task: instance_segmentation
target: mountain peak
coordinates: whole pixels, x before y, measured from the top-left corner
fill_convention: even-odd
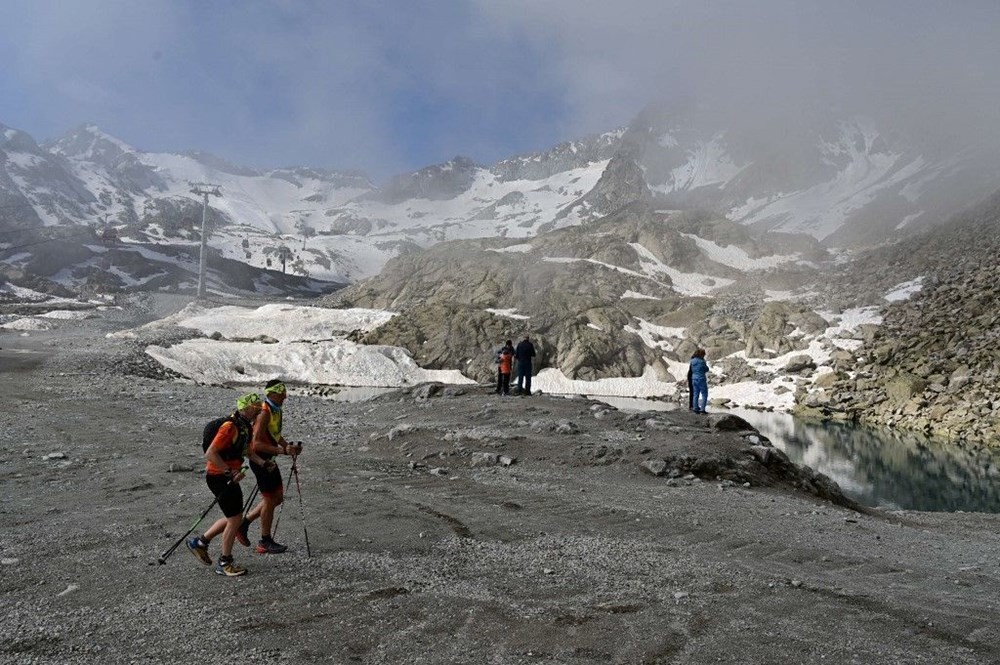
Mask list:
[[[472,183],[480,167],[469,157],[457,156],[446,162],[426,167],[416,171],[394,177],[386,187],[376,196],[382,201],[394,203],[410,198],[437,200],[450,199],[467,190]]]
[[[135,148],[121,140],[104,132],[96,124],[88,123],[79,126],[53,142],[45,142],[44,147],[49,151],[71,159],[109,164],[123,155],[138,152]]]
[[[38,147],[34,140],[26,133],[18,129],[12,128],[0,123],[0,149],[18,152],[36,152]]]

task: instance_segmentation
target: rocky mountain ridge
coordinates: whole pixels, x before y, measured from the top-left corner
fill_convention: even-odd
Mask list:
[[[530,333],[537,339],[540,366],[555,367],[570,379],[590,381],[615,377],[639,377],[651,369],[659,380],[674,383],[696,345],[706,346],[715,359],[741,350],[761,357],[767,347],[781,353],[799,346],[759,323],[762,313],[780,310],[779,319],[796,321],[801,307],[765,302],[767,290],[817,279],[819,264],[833,259],[814,239],[759,233],[706,214],[666,214],[635,204],[590,223],[543,233],[527,242],[488,240],[453,241],[391,260],[380,275],[327,298],[331,304],[398,311],[401,315],[358,340],[407,347],[423,367],[460,370],[484,382],[495,372],[490,354],[484,352],[500,340]]]
[[[870,331],[870,338],[857,354],[844,354],[820,383],[822,387],[802,396],[800,414],[856,420],[922,431],[952,439],[981,443],[1000,442],[1000,392],[996,386],[1000,377],[1000,317],[995,308],[1000,299],[1000,271],[995,258],[1000,250],[1000,194],[955,217],[949,224],[891,247],[873,251],[858,262],[852,280],[875,281],[878,274],[893,274],[892,279],[911,279],[919,290],[908,299],[887,305],[883,323]]]
[[[22,131],[0,127],[0,230],[71,224],[111,226],[119,237],[152,244],[196,239],[201,201],[189,183],[206,182],[221,185],[221,195],[209,201],[217,223],[208,242],[221,256],[263,269],[280,251],[291,258],[289,269],[297,274],[335,282],[353,282],[376,274],[393,255],[445,241],[489,237],[527,238],[552,229],[586,223],[632,203],[649,203],[656,209],[703,209],[758,230],[805,233],[836,247],[875,243],[937,220],[992,191],[1000,180],[1000,164],[988,150],[942,151],[861,117],[828,115],[804,119],[779,131],[730,121],[706,109],[680,110],[651,104],[626,127],[485,166],[463,157],[398,176],[380,187],[359,172],[298,168],[263,171],[242,167],[198,150],[177,154],[143,152],[87,124],[41,146]]]

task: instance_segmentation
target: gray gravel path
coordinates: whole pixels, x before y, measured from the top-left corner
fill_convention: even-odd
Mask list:
[[[109,340],[103,335],[178,310],[183,302],[154,298],[43,333],[2,333],[0,509],[0,663],[175,663],[179,662],[316,663],[1000,663],[996,608],[1000,590],[996,515],[857,512],[818,499],[792,486],[797,479],[753,474],[743,438],[687,413],[656,414],[657,422],[563,398],[502,399],[478,389],[423,399],[401,393],[362,403],[330,402],[293,387],[287,406],[286,432],[307,446],[301,459],[303,504],[313,557],[306,557],[297,493],[290,491],[277,534],[291,549],[283,556],[261,557],[237,546],[237,560],[251,569],[244,579],[219,578],[182,548],[160,567],[154,560],[189,527],[211,499],[200,472],[200,427],[229,408],[237,390],[144,376],[140,342]],[[648,458],[720,470],[720,478],[653,477],[639,468]],[[737,468],[748,468],[750,487],[723,477]]]

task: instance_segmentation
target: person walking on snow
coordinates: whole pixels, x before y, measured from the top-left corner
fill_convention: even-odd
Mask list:
[[[517,381],[518,392],[523,395],[531,396],[532,359],[537,355],[534,346],[531,342],[527,334],[524,338],[517,346],[514,354],[517,361],[518,372]]]
[[[708,389],[707,376],[709,368],[705,358],[706,353],[704,349],[699,348],[695,352],[690,361],[689,366],[694,397],[693,402],[693,412],[702,414],[706,413],[708,397]]]
[[[251,459],[250,466],[255,476],[262,499],[247,515],[239,527],[237,538],[242,545],[250,546],[248,531],[250,523],[260,518],[261,526],[261,537],[256,547],[257,552],[263,554],[279,554],[286,551],[288,547],[273,540],[271,530],[275,510],[283,501],[283,481],[275,457],[279,455],[297,456],[302,452],[302,446],[288,443],[282,435],[282,408],[287,396],[286,386],[279,380],[274,378],[265,385],[265,399],[260,412],[254,423],[250,450],[262,461],[258,463]]]
[[[498,360],[498,373],[496,394],[510,395],[510,380],[512,369],[514,354],[514,348],[511,340],[507,340],[504,347],[500,350]]]
[[[245,475],[242,466],[251,439],[253,423],[260,412],[262,405],[261,399],[257,393],[249,393],[236,400],[236,412],[221,424],[205,453],[206,465],[206,483],[217,499],[224,516],[211,525],[202,535],[189,538],[185,543],[193,555],[206,565],[212,565],[212,559],[208,552],[208,545],[216,535],[222,534],[222,551],[215,570],[216,574],[232,577],[246,575],[247,569],[234,563],[232,549],[242,520],[243,496],[239,483]]]

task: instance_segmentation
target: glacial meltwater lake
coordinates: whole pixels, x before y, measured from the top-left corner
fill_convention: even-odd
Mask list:
[[[737,409],[715,409],[714,413],[733,413],[748,421],[794,462],[807,465],[835,480],[845,493],[862,504],[890,509],[933,511],[1000,512],[1000,451],[965,447],[911,433],[839,423],[824,424],[801,420],[786,414]],[[673,404],[635,399],[596,398],[624,410],[672,410],[679,407]]]

